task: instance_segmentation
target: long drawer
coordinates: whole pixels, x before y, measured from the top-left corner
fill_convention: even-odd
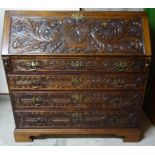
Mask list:
[[[51,112],[43,111],[37,111],[39,112],[33,111],[15,111],[16,125],[17,128],[130,128],[134,128],[138,127],[139,117],[137,112],[121,111],[98,111],[92,110],[94,111],[64,111],[66,112],[58,111],[49,111]]]
[[[90,58],[82,57],[78,58],[73,57],[69,57],[65,58],[66,57],[58,58],[41,58],[35,57],[37,58],[19,58],[21,59],[16,58],[12,58],[10,63],[11,67],[12,67],[11,72],[15,73],[26,72],[34,73],[39,72],[46,72],[50,73],[55,72],[66,72],[64,71],[72,72],[76,71],[81,72],[87,72],[85,71],[92,72],[90,71],[100,72],[98,71],[107,72],[145,72],[147,68],[148,64],[147,59],[142,57],[142,58],[135,57],[135,58],[127,57],[129,58],[124,57],[120,58],[121,57],[109,57],[105,58],[97,57],[88,57]]]
[[[23,91],[17,92],[19,91],[13,91],[11,94],[13,105],[16,109],[38,109],[42,108],[49,109],[60,109],[64,110],[69,109],[99,109],[97,110],[104,109],[114,109],[127,108],[131,108],[135,109],[140,107],[143,97],[143,93],[140,91],[111,91],[53,91],[38,91],[30,91],[32,92],[27,91]]]
[[[9,85],[11,90],[37,90],[35,89],[44,90],[57,90],[66,89],[64,90],[71,89],[75,90],[78,89],[82,90],[84,89],[88,90],[89,89],[95,90],[100,89],[105,89],[109,90],[116,89],[143,89],[145,85],[145,76],[143,75],[33,75],[9,75],[8,78]]]

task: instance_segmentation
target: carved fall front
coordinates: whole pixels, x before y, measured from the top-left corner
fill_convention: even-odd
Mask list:
[[[11,28],[10,40],[9,53],[39,53],[62,54],[95,54],[93,53],[100,54],[140,54],[140,55],[144,54],[144,45],[143,38],[142,23],[140,18],[124,19],[109,19],[85,18],[81,18],[77,20],[71,17],[66,17],[62,18],[58,17],[43,18],[37,17],[21,17],[16,16],[12,17]]]

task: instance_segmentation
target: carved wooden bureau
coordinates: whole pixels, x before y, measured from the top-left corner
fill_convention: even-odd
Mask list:
[[[124,141],[139,141],[141,138],[141,114],[151,55],[149,31],[146,13],[138,12],[51,12],[7,11],[5,15],[2,56],[7,78],[15,121],[16,127],[14,133],[16,141],[30,141],[34,138],[45,136],[96,135],[113,135],[124,138]]]

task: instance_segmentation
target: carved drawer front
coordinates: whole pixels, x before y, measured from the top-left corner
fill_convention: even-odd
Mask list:
[[[15,108],[37,108],[58,109],[63,109],[74,108],[79,109],[83,108],[87,109],[91,108],[95,109],[105,109],[112,108],[116,109],[121,108],[137,108],[141,106],[142,96],[143,96],[142,92],[138,91],[118,92],[94,91],[73,91],[75,92],[68,91],[48,92],[32,92],[25,91],[23,92],[12,92],[12,98]]]
[[[34,90],[38,89],[43,90],[52,90],[71,89],[111,89],[142,89],[144,88],[145,80],[145,76],[141,75],[95,75],[46,75],[48,76],[42,75],[33,75],[35,76],[29,75],[9,75],[8,77],[9,81],[9,85],[11,90],[20,90],[25,89],[23,90],[29,89]]]
[[[96,58],[92,57],[94,58],[63,58],[43,59],[39,58],[31,59],[11,59],[12,64],[12,68],[13,72],[48,72],[57,71],[61,72],[66,71],[93,71],[112,72],[145,72],[149,64],[148,63],[145,58],[125,58],[127,57],[121,58]]]
[[[134,128],[138,126],[139,119],[138,117],[138,113],[134,112],[129,112],[123,111],[118,112],[118,111],[73,111],[67,111],[63,112],[59,111],[46,112],[42,111],[37,112],[29,111],[28,112],[16,111],[15,114],[16,120],[16,124],[17,128],[125,128],[132,127]]]

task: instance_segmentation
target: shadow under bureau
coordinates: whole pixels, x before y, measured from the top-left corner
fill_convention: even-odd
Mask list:
[[[2,56],[8,83],[16,127],[14,133],[16,141],[30,141],[34,138],[46,136],[54,136],[95,135],[99,136],[106,135],[114,135],[123,138],[124,141],[138,141],[142,138],[141,127],[141,114],[151,55],[149,32],[147,17],[144,12],[53,12],[7,11],[5,15],[3,41]]]

